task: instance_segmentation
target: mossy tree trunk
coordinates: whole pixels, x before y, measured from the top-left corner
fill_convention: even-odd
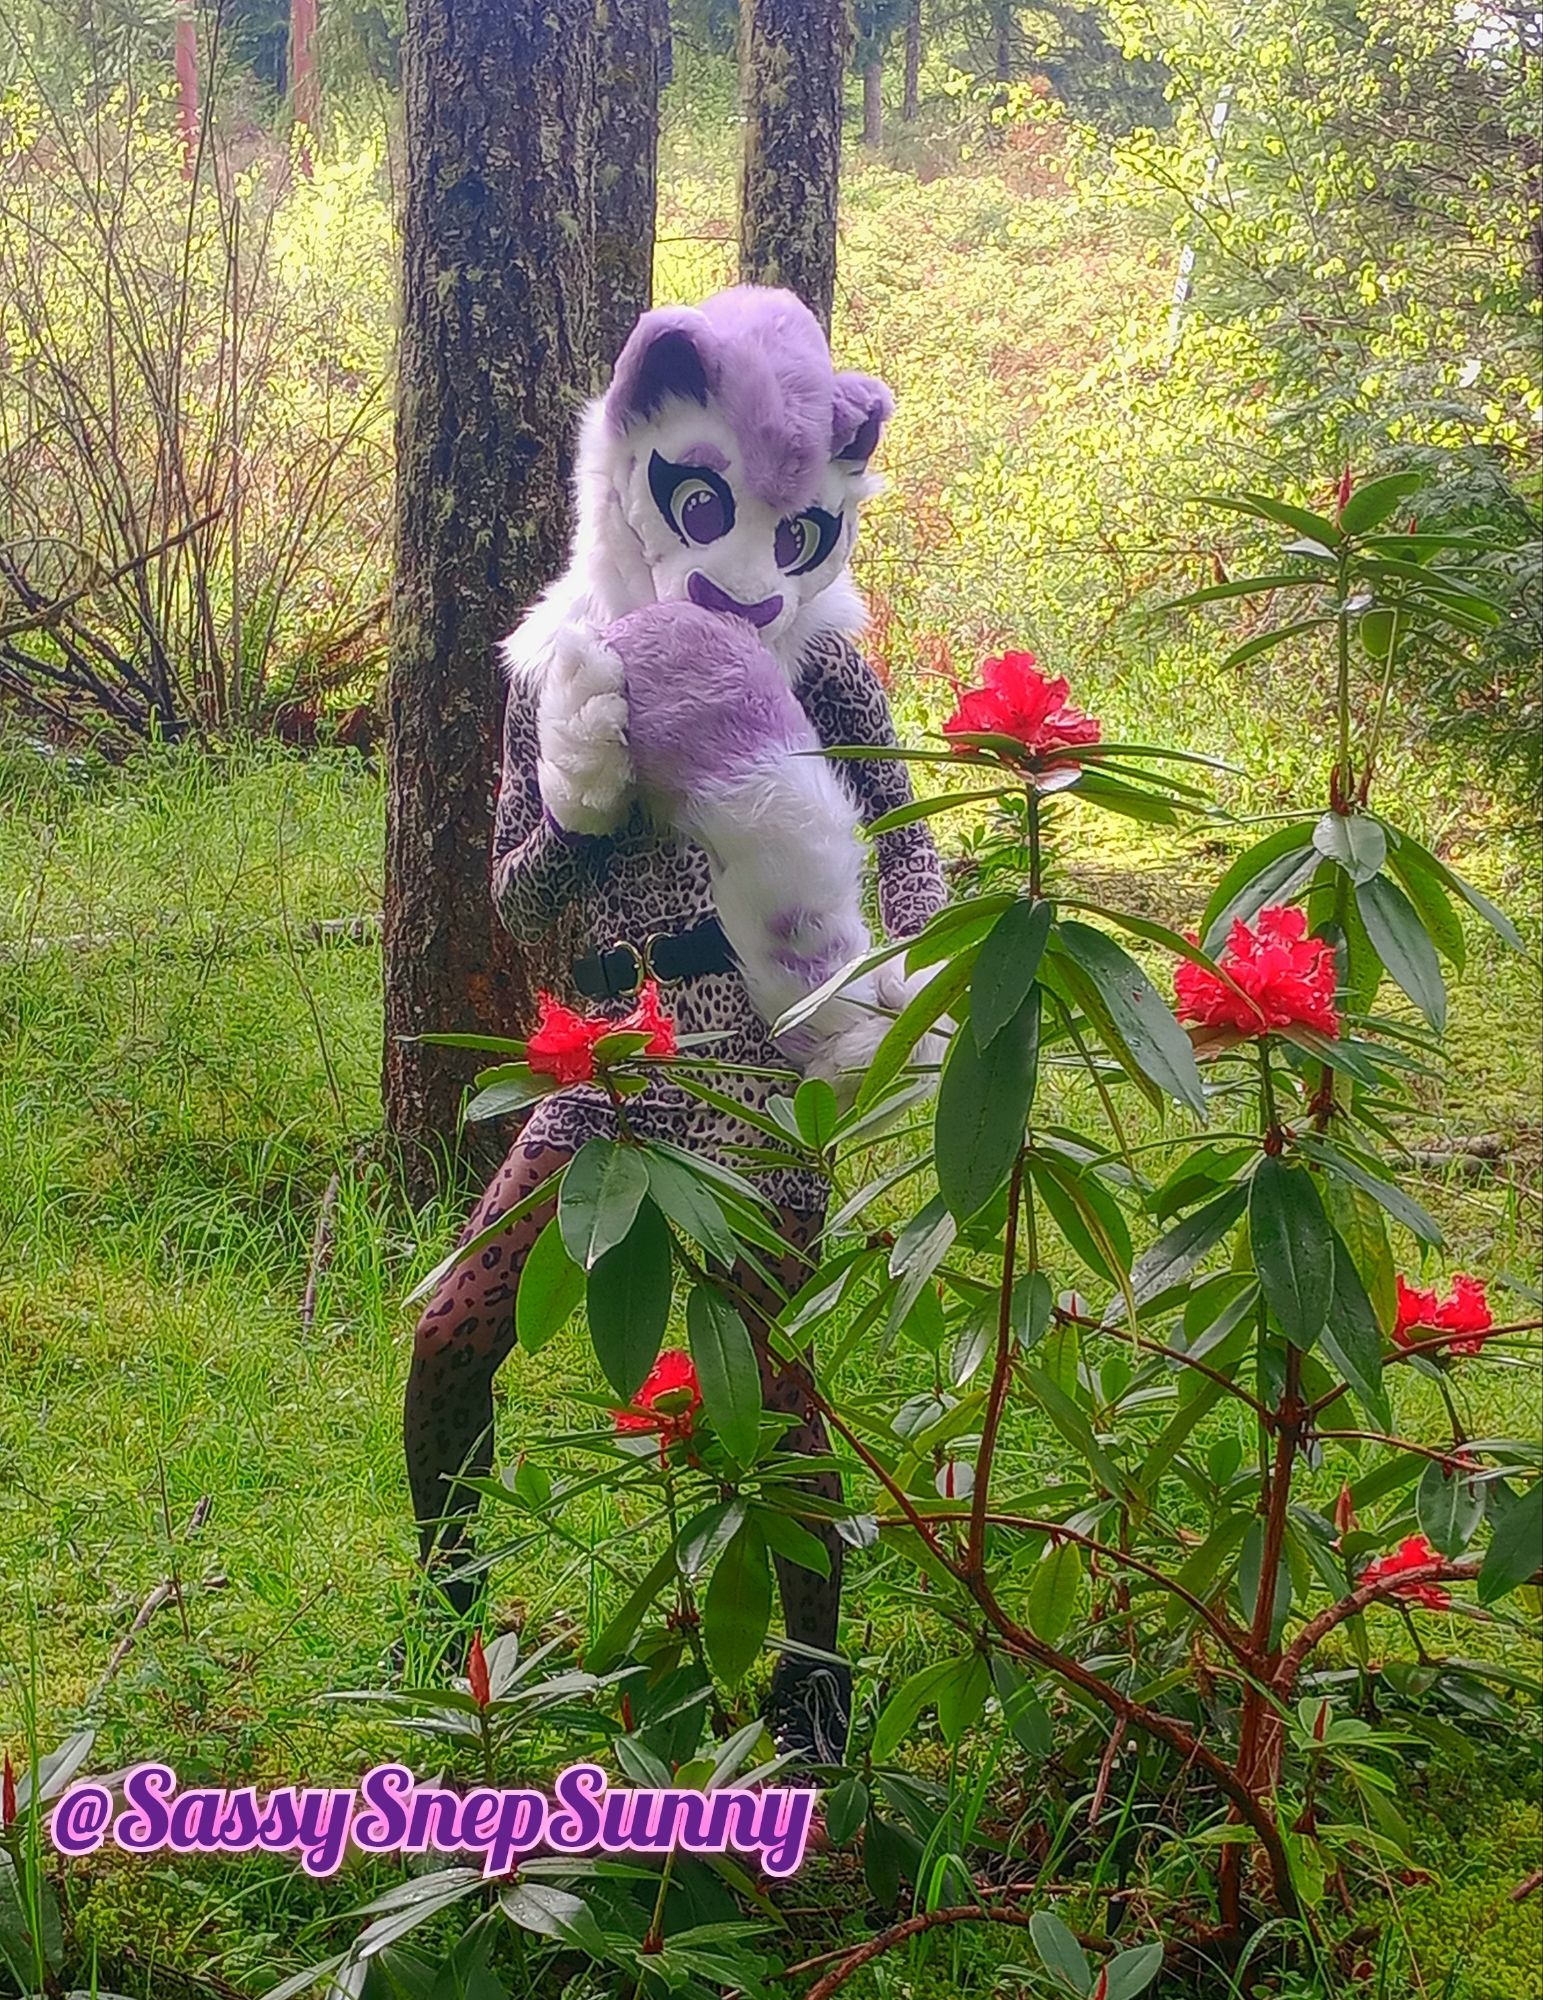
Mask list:
[[[502,705],[494,645],[564,561],[573,421],[593,374],[589,261],[593,230],[589,119],[594,109],[594,16],[588,4],[554,8],[540,0],[408,0],[403,82],[406,135],[403,298],[399,356],[397,556],[388,683],[384,1094],[388,1129],[402,1146],[410,1191],[421,1196],[456,1138],[462,1090],[479,1059],[403,1039],[434,1031],[511,1031],[529,1009],[521,967],[496,930],[487,881]]]
[[[739,268],[742,281],[785,286],[802,297],[829,331],[834,295],[843,77],[847,45],[847,11],[843,0],[741,0],[741,80],[745,128],[741,179]]]
[[[883,52],[874,52],[863,67],[863,143],[867,148],[876,150],[883,144]]]
[[[651,303],[655,234],[660,73],[668,32],[667,0],[596,0],[599,29],[596,75],[595,141],[594,342],[599,379],[605,379],[630,329]]]

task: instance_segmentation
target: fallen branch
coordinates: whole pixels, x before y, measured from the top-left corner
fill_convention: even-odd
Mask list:
[[[936,1928],[964,1923],[999,1923],[1027,1929],[1034,1913],[1011,1909],[994,1909],[979,1905],[945,1907],[911,1916],[855,1947],[809,1989],[804,2000],[829,2000],[864,1966],[912,1938]],[[787,1969],[790,1975],[804,1969],[796,1965]]]
[[[128,1630],[115,1649],[103,1673],[88,1697],[88,1705],[95,1702],[107,1688],[129,1656],[138,1638],[161,1608],[178,1599],[181,1586],[177,1578],[172,1575],[158,1583],[143,1600]],[[183,1532],[182,1541],[188,1541],[202,1526],[212,1506],[212,1495],[204,1494],[198,1501]],[[224,1588],[229,1580],[221,1574],[204,1579],[200,1587],[206,1590]]]

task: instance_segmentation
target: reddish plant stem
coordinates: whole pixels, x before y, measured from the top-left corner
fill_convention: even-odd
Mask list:
[[[1378,1432],[1350,1429],[1326,1429],[1315,1432],[1319,1439],[1328,1441],[1349,1440],[1377,1443],[1429,1459],[1444,1465],[1451,1465],[1463,1456],[1462,1447],[1435,1448],[1422,1445],[1409,1440]]]
[[[1463,1335],[1445,1332],[1398,1349],[1384,1357],[1384,1366],[1393,1366],[1420,1356],[1433,1355],[1449,1347],[1451,1342]],[[1484,1330],[1485,1342],[1503,1337],[1543,1330],[1543,1320],[1530,1320]],[[1316,1416],[1336,1402],[1347,1393],[1347,1385],[1341,1384],[1320,1398],[1311,1406],[1310,1414]]]
[[[1267,1429],[1273,1430],[1275,1418],[1269,1407],[1226,1375],[1180,1350],[1143,1336],[1137,1336],[1135,1343],[1140,1349],[1180,1363],[1211,1380],[1249,1408]],[[1125,1345],[1130,1344],[1130,1334],[1123,1329],[1115,1329],[1092,1317],[1067,1310],[1058,1305],[1052,1309],[1057,1323],[1068,1324],[1117,1338]]]
[[[1478,1559],[1451,1560],[1440,1559],[1401,1571],[1398,1575],[1360,1584],[1344,1598],[1309,1621],[1275,1665],[1272,1680],[1273,1692],[1282,1700],[1288,1698],[1305,1663],[1324,1638],[1337,1627],[1378,1600],[1398,1597],[1404,1590],[1423,1583],[1466,1580],[1477,1575],[1482,1565]]]
[[[965,1557],[965,1571],[972,1575],[983,1571],[985,1531],[991,1469],[1011,1376],[1013,1359],[1012,1296],[1015,1273],[1019,1213],[1022,1196],[1025,1154],[1021,1147],[1014,1161],[1009,1187],[999,1304],[996,1359],[978,1454]]]
[[[1264,1679],[1272,1679],[1275,1663],[1271,1646],[1279,1569],[1283,1552],[1293,1470],[1307,1415],[1300,1393],[1301,1353],[1289,1341],[1286,1348],[1285,1378],[1275,1414],[1275,1453],[1265,1498],[1265,1527],[1250,1642]],[[1279,1715],[1260,1685],[1251,1681],[1243,1692],[1236,1768],[1240,1781],[1253,1797],[1272,1793],[1282,1742]],[[1240,1921],[1243,1850],[1233,1844],[1222,1851],[1219,1874],[1223,1922],[1231,1927]]]
[[[1032,1921],[1032,1912],[972,1905],[946,1907],[913,1915],[854,1948],[808,1990],[804,2000],[830,2000],[861,1968],[907,1941],[933,1929],[965,1923],[998,1923],[1026,1929]]]
[[[983,1574],[965,1575],[958,1560],[946,1552],[912,1499],[816,1389],[811,1387],[807,1400],[847,1442],[895,1502],[934,1558],[970,1593],[1007,1648],[1081,1690],[1131,1727],[1170,1745],[1185,1763],[1203,1768],[1256,1835],[1267,1856],[1273,1889],[1285,1914],[1296,1915],[1299,1908],[1282,1842],[1270,1810],[1241,1782],[1236,1772],[1182,1723],[1131,1698],[1079,1662],[1015,1623],[1002,1609]]]
[[[1057,1522],[990,1510],[985,1516],[986,1523],[1074,1542],[1092,1552],[1145,1577],[1180,1598],[1207,1624],[1220,1644],[1245,1671],[1254,1672],[1258,1665],[1249,1637],[1220,1617],[1214,1610],[1155,1565]],[[960,1519],[959,1515],[930,1513],[917,1517],[933,1525]]]

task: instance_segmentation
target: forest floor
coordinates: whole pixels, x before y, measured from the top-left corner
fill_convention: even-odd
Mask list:
[[[25,1716],[45,1746],[82,1723],[97,1728],[96,1769],[153,1757],[238,1782],[353,1775],[381,1738],[323,1696],[382,1682],[389,1648],[405,1641],[408,1675],[438,1671],[413,1608],[414,1566],[398,1432],[412,1284],[446,1248],[459,1200],[410,1215],[379,1162],[381,781],[352,755],[243,749],[149,754],[121,770],[32,745],[15,731],[0,742],[0,1675],[9,1744]],[[907,729],[935,720],[941,695],[924,668],[1027,637],[1078,678],[1074,692],[1107,726],[1232,757],[1249,775],[1223,788],[1234,811],[1318,796],[1321,692],[1220,671],[1228,635],[1217,626],[1158,640],[1128,622],[1139,546],[1080,547],[1078,483],[1126,492],[1129,426],[1110,400],[1122,368],[1151,380],[1130,339],[1161,340],[1168,248],[1110,233],[1067,194],[1028,204],[1010,177],[921,182],[873,166],[855,179],[848,204],[844,358],[895,377],[903,397],[864,577],[879,609],[875,641]],[[1527,2000],[1543,1995],[1534,1910],[1508,1898],[1535,1860],[1540,1828],[1538,1767],[1527,1733],[1476,1722],[1471,1755],[1410,1763],[1402,1789],[1430,1884],[1401,1888],[1372,1914],[1391,1936],[1384,1994]],[[274,1862],[83,1868],[69,1892],[78,1976],[158,2000],[248,1993],[344,1939],[372,1878],[365,1871],[319,1887]],[[1539,1017],[1536,969],[1475,934],[1452,1020],[1453,1078],[1424,1104],[1423,1136],[1499,1135],[1498,1166],[1426,1175],[1420,1191],[1449,1231],[1453,1267],[1537,1281]],[[1533,855],[1503,805],[1410,737],[1387,803],[1500,900],[1532,916]],[[1067,880],[1185,923],[1242,831],[1234,825],[1195,837],[1090,833],[1066,865]],[[534,1373],[514,1360],[501,1377],[501,1449],[561,1424],[567,1392],[590,1383],[580,1341],[565,1338]],[[987,1992],[1004,1953],[971,1943],[933,1948],[882,1991],[923,1997]],[[1459,1386],[1473,1435],[1536,1428],[1536,1378],[1489,1368]],[[508,1562],[494,1572],[500,1614],[551,1624],[583,1611],[581,1585]],[[875,1671],[913,1664],[908,1606],[866,1590],[862,1655]],[[673,294],[715,280],[729,251],[713,222],[703,240],[665,254]],[[1529,1651],[1520,1623],[1476,1637],[1456,1615],[1431,1641]],[[170,1575],[182,1591],[134,1634],[135,1613]],[[1009,1452],[1055,1451],[1019,1411]],[[806,1877],[815,1898],[843,1883],[836,1862]],[[328,1254],[312,1261],[324,1201]],[[1239,472],[1224,454],[1208,484]]]

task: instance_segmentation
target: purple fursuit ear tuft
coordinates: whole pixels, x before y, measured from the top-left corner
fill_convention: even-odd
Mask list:
[[[841,463],[864,467],[877,448],[883,427],[894,411],[894,398],[887,386],[873,377],[852,370],[835,375],[832,417],[832,456]]]
[[[692,308],[662,308],[645,314],[630,334],[617,361],[605,402],[607,420],[614,431],[623,432],[630,423],[649,418],[671,397],[706,404],[715,387],[718,373],[715,336],[704,315]]]

